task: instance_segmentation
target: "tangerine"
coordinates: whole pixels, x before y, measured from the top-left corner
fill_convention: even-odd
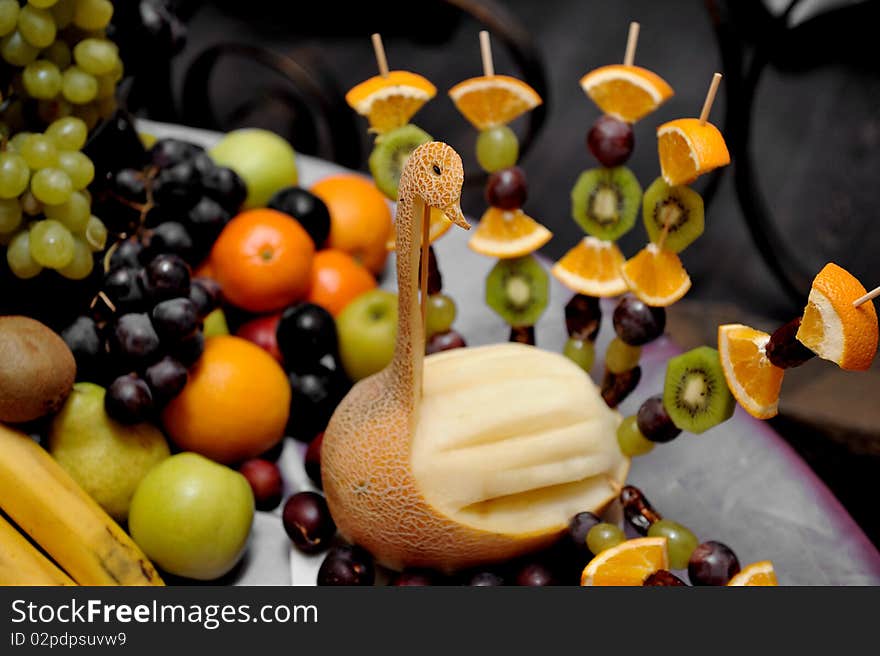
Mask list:
[[[326,247],[347,252],[374,274],[378,274],[383,270],[388,253],[386,245],[392,234],[392,214],[387,200],[373,182],[362,176],[354,174],[340,174],[321,179],[310,190],[326,204],[331,218],[331,225]]]
[[[336,318],[348,304],[363,293],[377,287],[376,281],[367,269],[348,254],[339,250],[327,249],[314,254],[311,274],[311,285],[307,300],[324,308]]]
[[[309,288],[309,275],[314,254],[314,245],[309,235],[295,219],[271,209],[256,209],[243,212],[233,218],[220,234],[212,249],[209,266],[215,278],[221,285],[224,296],[231,304],[254,313],[264,313],[279,310],[304,297]]]
[[[180,394],[167,405],[162,416],[164,428],[171,439],[180,449],[195,452],[221,463],[228,464],[255,457],[276,445],[284,435],[290,409],[291,391],[287,377],[281,366],[262,348],[242,338],[231,336],[218,336],[206,340],[204,353],[190,373],[189,381]]]

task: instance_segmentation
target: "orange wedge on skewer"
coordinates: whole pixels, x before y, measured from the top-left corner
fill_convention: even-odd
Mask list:
[[[436,87],[423,76],[407,71],[390,71],[387,76],[375,76],[353,87],[346,95],[346,102],[358,113],[368,118],[371,130],[380,133],[405,125],[422,106],[436,95]]]
[[[581,586],[640,586],[649,575],[661,569],[669,569],[666,537],[646,537],[628,540],[610,549],[603,551],[589,562],[581,575]]]
[[[458,83],[449,90],[449,94],[459,112],[480,131],[507,124],[522,114],[540,105],[543,101],[536,91],[524,82],[514,77],[503,75],[492,75],[471,78]]]
[[[626,260],[615,242],[601,240],[595,237],[586,236],[575,247],[570,250],[552,267],[551,272],[557,279],[573,291],[590,296],[599,297],[613,297],[625,293],[629,287],[621,275],[621,267]]]
[[[855,308],[852,303],[867,292],[859,281],[843,268],[830,262],[819,273],[813,281],[800,327],[796,335],[799,341],[822,358],[834,362],[843,369],[854,370],[867,370],[872,364],[878,345],[878,318],[873,302],[869,301]]]
[[[650,243],[621,266],[621,274],[629,289],[641,300],[649,306],[664,307],[671,305],[683,297],[691,287],[691,279],[684,268],[678,255],[670,251],[661,250],[656,244]]]
[[[552,232],[519,209],[509,211],[491,206],[482,217],[468,244],[473,251],[486,256],[504,259],[519,257],[530,254],[544,245],[552,238]]]
[[[778,414],[778,401],[784,374],[784,370],[772,364],[764,350],[771,337],[766,333],[738,323],[718,326],[718,348],[721,364],[728,387],[741,406],[750,414],[759,419],[768,419]]]
[[[752,564],[744,568],[728,582],[727,586],[778,586],[777,580],[772,562],[768,561],[761,561]]]
[[[689,184],[705,173],[730,163],[730,156],[724,139],[717,127],[708,122],[702,123],[696,118],[684,118],[668,122],[660,126],[657,130],[659,158],[662,176],[667,183],[673,186]]]
[[[629,123],[634,123],[655,110],[673,95],[673,90],[667,82],[650,70],[634,65],[615,65],[601,66],[581,77],[580,84],[585,93],[590,97],[603,112],[619,120]]]
[[[435,208],[431,208],[430,212],[429,243],[433,243],[447,232],[454,224],[447,218],[443,212]],[[396,231],[393,231],[391,236],[386,244],[386,248],[392,251],[396,249]]]

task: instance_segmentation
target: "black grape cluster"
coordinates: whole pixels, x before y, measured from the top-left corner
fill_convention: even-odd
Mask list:
[[[200,146],[176,139],[163,139],[156,142],[145,156],[145,161],[106,172],[93,198],[98,212],[108,217],[108,227],[115,233],[128,235],[146,249],[147,255],[174,254],[194,266],[205,258],[214,242],[233,215],[237,213],[248,193],[242,179],[231,169],[217,166]]]
[[[109,416],[122,423],[131,424],[149,420],[183,389],[188,379],[188,368],[196,362],[204,350],[203,319],[221,303],[219,285],[210,279],[192,279],[190,266],[176,254],[160,254],[144,259],[147,251],[135,240],[112,253],[100,296],[101,303],[91,315],[80,316],[60,334],[73,353],[77,363],[78,378],[109,385],[105,399],[105,408]]]

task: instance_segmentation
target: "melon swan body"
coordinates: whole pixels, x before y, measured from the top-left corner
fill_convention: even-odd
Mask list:
[[[458,154],[444,143],[432,142],[415,149],[401,175],[396,221],[398,258],[399,322],[395,355],[387,369],[357,383],[337,408],[325,432],[322,447],[322,480],[330,510],[342,535],[371,552],[380,563],[393,568],[411,566],[453,570],[510,558],[549,544],[564,530],[571,516],[583,510],[600,511],[615,497],[615,486],[623,484],[630,463],[617,446],[616,431],[621,416],[606,406],[589,376],[564,356],[521,344],[510,343],[474,348],[463,348],[425,357],[424,325],[419,300],[419,256],[426,251],[426,216],[432,207],[442,211],[459,226],[469,227],[458,206],[464,171]]]

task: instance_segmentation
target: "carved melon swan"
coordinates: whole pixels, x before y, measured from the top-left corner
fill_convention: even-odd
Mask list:
[[[370,551],[379,562],[393,568],[420,566],[450,571],[509,558],[543,546],[555,539],[575,513],[586,510],[599,511],[615,497],[613,482],[623,484],[630,463],[617,447],[616,430],[621,417],[606,406],[588,375],[565,357],[526,345],[510,343],[474,348],[462,348],[424,357],[425,341],[419,294],[425,295],[425,275],[419,276],[419,254],[426,249],[426,215],[433,206],[461,227],[468,227],[459,206],[463,172],[460,156],[446,144],[434,142],[419,146],[407,161],[401,176],[396,220],[399,321],[395,355],[388,368],[356,384],[338,407],[325,432],[322,448],[322,477],[327,501],[341,534]]]

